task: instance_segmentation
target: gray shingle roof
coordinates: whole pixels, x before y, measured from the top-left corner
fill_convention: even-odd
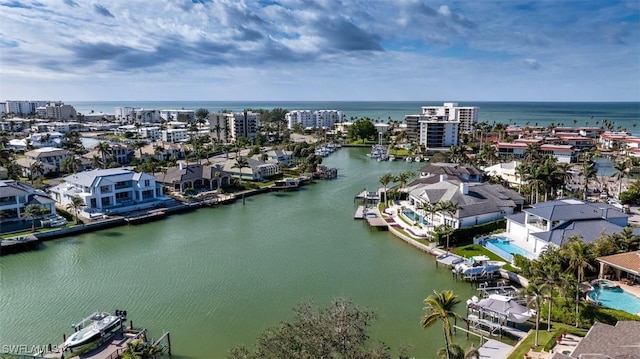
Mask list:
[[[533,236],[542,240],[553,243],[559,246],[568,241],[569,237],[576,235],[583,239],[581,240],[586,243],[590,243],[594,242],[603,234],[608,235],[621,232],[624,228],[603,219],[594,219],[590,220],[570,221],[559,226],[551,231],[545,232],[532,233]]]
[[[516,192],[499,185],[487,183],[467,183],[468,189],[467,194],[463,194],[460,189],[460,182],[448,180],[431,184],[421,185],[417,185],[409,189],[410,194],[432,204],[442,201],[450,201],[459,205],[458,217],[460,218],[499,211],[501,207],[510,207],[514,208],[517,206],[516,202],[521,203],[525,199]]]
[[[212,166],[203,166],[199,164],[191,164],[181,169],[178,167],[172,168],[167,171],[166,175],[161,175],[157,176],[157,180],[162,183],[179,183],[185,181],[192,181],[203,178],[212,179],[215,177],[215,173],[220,173],[221,177],[230,176],[230,174]]]
[[[599,353],[602,357],[628,359],[640,357],[640,321],[620,321],[614,326],[596,322],[591,328],[585,337],[578,344],[571,355],[571,357],[576,358],[598,357]]]
[[[605,218],[603,219],[624,218],[630,217],[612,206],[604,203],[590,202],[586,202],[575,199],[564,199],[562,200],[545,202],[534,205],[534,208],[524,209],[523,211],[551,221],[575,220]]]
[[[424,173],[439,174],[456,175],[461,174],[480,175],[484,172],[480,170],[473,166],[466,166],[453,163],[446,163],[438,162],[421,167],[419,170]]]

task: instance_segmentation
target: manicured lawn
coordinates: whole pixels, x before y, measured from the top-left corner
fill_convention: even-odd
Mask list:
[[[455,248],[455,253],[461,256],[468,258],[472,256],[484,255],[488,256],[491,260],[500,261],[507,261],[490,251],[480,245],[475,244],[471,244]],[[503,268],[510,271],[515,271],[515,267],[514,269],[508,262]]]

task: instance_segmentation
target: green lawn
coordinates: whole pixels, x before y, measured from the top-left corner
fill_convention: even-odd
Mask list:
[[[488,256],[491,260],[500,261],[507,261],[502,258],[478,244],[471,244],[455,248],[455,253],[461,256],[468,258],[472,256],[484,255]],[[503,269],[511,271],[517,270],[507,262]]]

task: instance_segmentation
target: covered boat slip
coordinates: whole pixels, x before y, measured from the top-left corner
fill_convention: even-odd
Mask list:
[[[467,320],[467,324],[470,330],[485,333],[488,335],[494,336],[506,334],[521,340],[528,333],[515,327],[519,324],[522,326],[534,313],[525,306],[519,303],[510,297],[496,294],[491,294],[489,297],[479,300],[475,297],[467,301],[467,307],[468,311]]]

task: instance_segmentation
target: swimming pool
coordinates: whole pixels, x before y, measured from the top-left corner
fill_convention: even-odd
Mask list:
[[[593,286],[594,290],[588,293],[589,298],[593,301],[610,308],[622,310],[634,314],[640,314],[640,298],[624,291],[622,288],[618,287],[610,289],[604,289],[596,284]]]
[[[412,210],[408,208],[404,208],[402,212],[405,217],[411,221],[416,222],[427,225],[429,224],[429,221],[424,216],[420,215]]]
[[[512,241],[505,237],[493,237],[485,241],[484,246],[491,251],[505,259],[509,261],[513,261],[513,255],[518,254],[530,259],[536,259],[537,257],[532,253],[524,249],[513,244]]]

